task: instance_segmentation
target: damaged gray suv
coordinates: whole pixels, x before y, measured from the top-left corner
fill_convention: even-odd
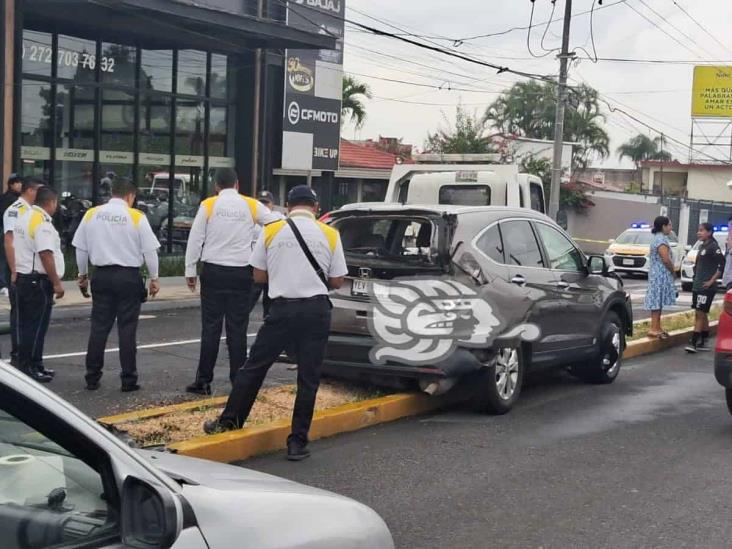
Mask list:
[[[408,206],[388,204],[334,211],[328,222],[340,231],[350,274],[341,289],[331,293],[333,320],[324,368],[326,374],[404,388],[417,388],[435,396],[453,390],[467,391],[479,409],[497,414],[509,412],[517,400],[526,374],[548,368],[569,368],[573,374],[591,383],[612,383],[619,373],[626,337],[632,333],[632,309],[621,280],[609,271],[603,257],[586,257],[560,227],[544,215],[525,209],[459,206]]]

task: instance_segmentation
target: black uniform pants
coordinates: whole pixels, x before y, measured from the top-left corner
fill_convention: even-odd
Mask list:
[[[41,370],[43,365],[43,354],[46,334],[49,326],[53,301],[53,287],[46,275],[19,275],[17,281],[14,292],[16,301],[18,345],[18,364],[20,369],[27,373]]]
[[[10,334],[11,348],[10,355],[11,363],[19,367],[19,349],[18,318],[17,295],[17,284],[13,284],[11,283],[8,289],[9,291],[10,313]]]
[[[197,383],[211,383],[218,356],[222,331],[225,322],[227,343],[230,365],[230,379],[233,383],[237,370],[243,366],[247,357],[247,339],[252,283],[252,267],[226,267],[204,262],[201,274],[201,298],[202,330],[200,356],[196,379]]]
[[[221,418],[221,422],[230,422],[240,427],[245,423],[268,371],[287,345],[291,344],[298,358],[297,394],[293,413],[290,439],[306,445],[320,380],[322,364],[330,330],[331,305],[326,295],[304,300],[291,300],[277,299],[272,301],[269,313],[259,331],[248,361],[237,373],[234,387]]]
[[[119,355],[122,371],[121,376],[122,386],[136,385],[138,377],[136,363],[137,344],[136,335],[142,301],[143,283],[139,268],[110,266],[96,268],[91,282],[92,296],[92,311],[91,328],[86,359],[86,380],[88,384],[98,383],[102,376],[107,339],[116,319],[117,322],[119,345]]]

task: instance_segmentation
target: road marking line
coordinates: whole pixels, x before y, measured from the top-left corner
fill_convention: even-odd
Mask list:
[[[162,343],[140,345],[136,348],[139,350],[154,349],[194,344],[196,343],[200,343],[200,338],[198,339],[184,340]],[[82,357],[86,356],[87,352],[75,352],[73,353],[69,353],[43,356],[43,360],[48,360],[68,358]],[[105,353],[119,352],[119,348],[111,348],[105,349]],[[258,334],[247,334],[248,337],[254,337]],[[224,341],[227,337],[223,336],[220,341]]]

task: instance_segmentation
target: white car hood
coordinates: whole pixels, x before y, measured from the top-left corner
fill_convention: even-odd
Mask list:
[[[382,519],[371,509],[351,499],[274,476],[238,467],[164,453],[141,451],[155,466],[183,484],[183,495],[193,509],[200,529],[211,549],[221,549],[235,547],[255,547],[263,549],[392,549],[394,545],[388,529]]]

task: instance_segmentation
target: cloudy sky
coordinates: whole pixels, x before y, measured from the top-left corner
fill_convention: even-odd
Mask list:
[[[599,90],[610,103],[619,106],[670,137],[688,144],[691,127],[690,111],[693,64],[726,61],[732,66],[732,33],[728,32],[732,15],[732,2],[723,0],[604,0],[605,8],[594,13],[594,39],[599,58],[689,61],[685,64],[659,64],[600,61],[594,64],[582,50],[577,51],[581,60],[570,67],[570,83],[586,82]],[[368,117],[365,126],[357,132],[351,125],[344,129],[344,138],[397,137],[421,147],[427,134],[443,123],[443,114],[452,119],[458,102],[480,113],[519,77],[505,74],[395,41],[365,33],[347,25],[345,69],[370,85],[375,97],[367,103]],[[399,32],[388,24],[414,34],[428,36],[419,40],[454,48],[452,40],[498,32],[530,24],[531,2],[527,0],[347,0],[347,19]],[[502,35],[465,41],[455,49],[463,54],[526,72],[553,75],[559,70],[555,52],[539,59],[532,57],[527,46],[527,30],[519,30]],[[639,124],[605,108],[613,155],[604,163],[608,167],[621,166],[614,151],[621,143],[640,132],[650,133]],[[541,38],[551,14],[551,0],[536,0],[530,51],[542,55]],[[583,48],[591,53],[590,16],[586,14],[573,17],[571,48]],[[561,20],[549,25],[544,45],[548,49],[559,48],[562,29]],[[688,160],[689,150],[670,142],[669,149],[679,160]],[[593,0],[574,0],[574,14],[591,10]],[[562,18],[565,0],[557,0],[555,18]],[[384,79],[408,81],[419,85],[390,82]]]

